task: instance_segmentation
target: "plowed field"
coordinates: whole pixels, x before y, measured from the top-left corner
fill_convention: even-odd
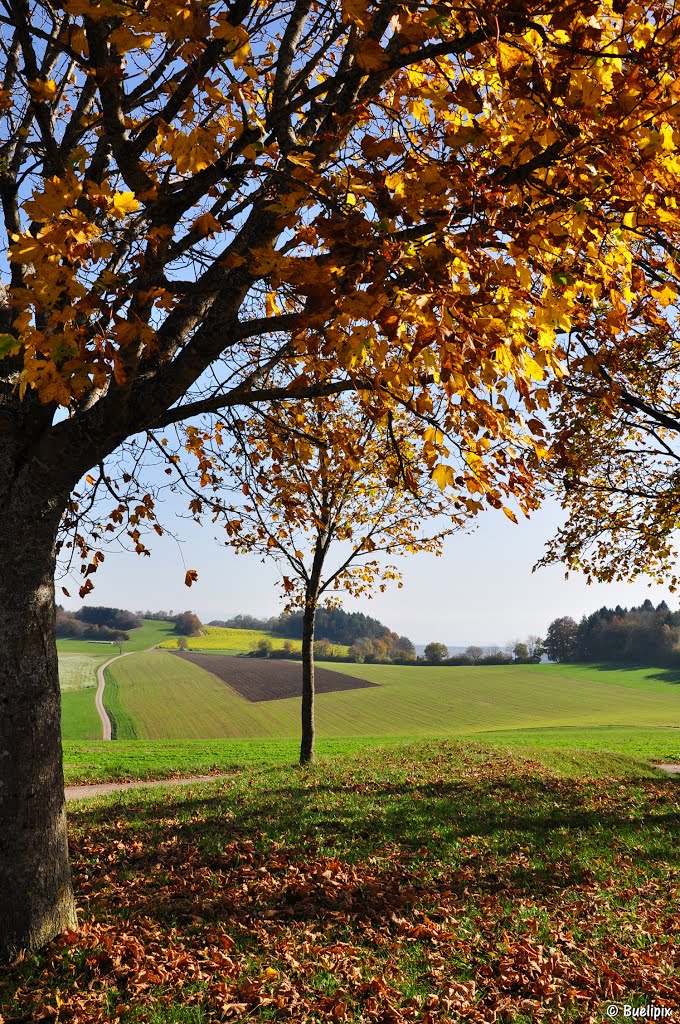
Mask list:
[[[189,652],[176,655],[213,674],[233,688],[244,698],[253,703],[300,697],[302,682],[302,667],[300,663],[275,659],[245,658]],[[374,687],[379,684],[324,668],[315,667],[315,689],[318,694]]]

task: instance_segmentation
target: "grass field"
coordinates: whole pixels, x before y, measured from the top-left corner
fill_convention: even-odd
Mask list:
[[[77,640],[61,639],[56,642],[59,653],[82,654],[102,653],[102,660],[116,656],[119,652],[119,646],[123,653],[133,651],[142,651],[166,640],[174,634],[174,623],[152,620],[143,620],[142,626],[130,631],[130,639],[119,644],[96,643],[85,640]]]
[[[121,645],[95,644],[84,641],[59,640],[57,644],[59,659],[59,675],[62,694],[62,735],[65,740],[93,740],[101,737],[101,723],[95,707],[95,696],[98,666],[124,652],[145,650],[167,637],[173,628],[173,623],[144,620],[144,625],[130,632],[130,639]],[[125,738],[134,738],[135,726],[124,707],[115,705],[115,694],[113,700],[117,717],[115,723]]]
[[[296,766],[299,755],[299,740],[247,739],[243,740],[207,740],[121,741],[113,743],[72,741],[64,743],[64,771],[67,784],[168,778],[229,772],[247,767],[270,768],[277,765]],[[367,748],[404,743],[398,739],[367,737],[320,739],[316,747],[321,758],[358,753]]]
[[[45,1019],[142,1024],[216,1024],[231,1020],[364,1024],[508,1021],[514,1024],[600,1022],[608,1004],[661,1005],[680,1011],[677,969],[680,941],[677,926],[680,806],[680,786],[631,756],[584,752],[556,766],[553,755],[539,749],[510,754],[475,743],[424,742],[339,755],[307,771],[257,763],[216,782],[144,793],[134,791],[69,806],[74,879],[82,929],[54,942],[46,953],[28,956],[0,980],[0,1013],[7,1021]]]
[[[101,722],[95,706],[95,690],[91,687],[78,690],[71,690],[61,693],[62,713],[62,736],[64,740],[94,740],[101,739],[102,733]]]
[[[474,733],[479,731],[593,726],[680,727],[680,690],[675,683],[653,679],[658,670],[650,670],[634,684],[616,685],[613,674],[592,669],[576,678],[547,666],[429,667],[332,664],[332,669],[380,684],[372,688],[317,695],[316,703],[318,736],[425,736]],[[133,719],[134,735],[141,739],[292,737],[298,736],[300,708],[298,698],[250,704],[210,674],[169,654],[155,651],[115,662],[108,671],[112,683],[105,701],[116,717],[118,705]]]
[[[299,739],[140,740],[112,742],[80,742],[77,738],[64,743],[64,770],[67,784],[95,782],[155,779],[225,772],[249,766],[296,765],[299,753]],[[495,750],[540,753],[543,759],[573,765],[573,755],[595,752],[633,757],[646,762],[680,762],[680,729],[605,727],[585,729],[568,728],[536,729],[474,734],[456,740],[461,744],[482,742]],[[361,737],[322,738],[317,741],[317,753],[322,758],[351,754],[374,748],[408,746],[411,742],[399,737]]]

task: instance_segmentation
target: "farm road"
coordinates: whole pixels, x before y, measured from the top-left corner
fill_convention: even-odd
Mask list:
[[[227,776],[217,775],[204,775],[179,778],[173,778],[160,780],[144,781],[100,783],[96,784],[65,786],[65,799],[69,801],[103,795],[114,792],[119,792],[131,789],[152,788],[167,786],[184,785],[214,781]]]
[[[157,647],[158,643],[143,651],[125,652],[109,660],[98,668],[97,672],[98,684],[97,692],[95,698],[96,708],[102,724],[102,740],[107,741],[112,741],[112,728],[110,719],[105,709],[103,702],[103,698],[105,683],[104,670],[114,662],[132,654],[144,653]]]

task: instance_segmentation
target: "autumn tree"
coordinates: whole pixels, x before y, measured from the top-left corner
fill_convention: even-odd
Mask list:
[[[464,498],[451,496],[431,475],[423,450],[429,443],[432,427],[422,433],[417,416],[392,413],[384,425],[355,400],[338,396],[316,399],[302,409],[298,404],[278,403],[275,409],[265,405],[245,420],[242,416],[225,420],[218,444],[203,438],[202,452],[209,454],[211,486],[205,488],[202,501],[209,504],[214,517],[225,518],[226,543],[242,553],[257,553],[274,561],[281,573],[281,582],[289,609],[299,605],[303,610],[302,648],[301,765],[314,761],[315,723],[314,663],[320,649],[315,643],[317,610],[322,601],[337,605],[344,595],[360,597],[385,588],[389,581],[400,581],[400,570],[390,559],[418,551],[441,552],[444,538],[470,517]],[[231,480],[242,500],[226,508],[222,490]],[[227,430],[236,437],[232,444],[225,443]]]
[[[594,0],[459,5],[386,0],[166,2],[4,0],[0,20],[0,203],[6,255],[0,311],[0,652],[0,958],[40,945],[76,920],[69,876],[62,780],[53,578],[57,556],[83,564],[82,594],[90,590],[105,538],[120,532],[143,554],[146,528],[160,530],[143,463],[173,424],[240,406],[356,390],[378,418],[406,407],[458,440],[460,459],[439,458],[435,437],[424,454],[429,470],[476,510],[514,493],[524,509],[533,506],[532,477],[544,451],[540,411],[551,408],[545,385],[564,370],[557,335],[613,315],[611,333],[631,295],[645,293],[639,325],[658,322],[670,301],[658,260],[677,243],[673,165],[677,111],[678,20],[671,4]],[[284,386],[272,377],[284,364],[291,371]],[[200,458],[201,433],[191,441]]]

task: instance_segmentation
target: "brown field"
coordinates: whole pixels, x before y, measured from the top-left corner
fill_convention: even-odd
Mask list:
[[[297,662],[273,659],[232,657],[218,654],[190,653],[178,653],[174,655],[189,661],[225,682],[250,702],[261,702],[298,697],[301,693],[302,679],[302,665]],[[315,689],[317,693],[325,693],[362,688],[374,687],[378,684],[328,669],[315,667]]]

